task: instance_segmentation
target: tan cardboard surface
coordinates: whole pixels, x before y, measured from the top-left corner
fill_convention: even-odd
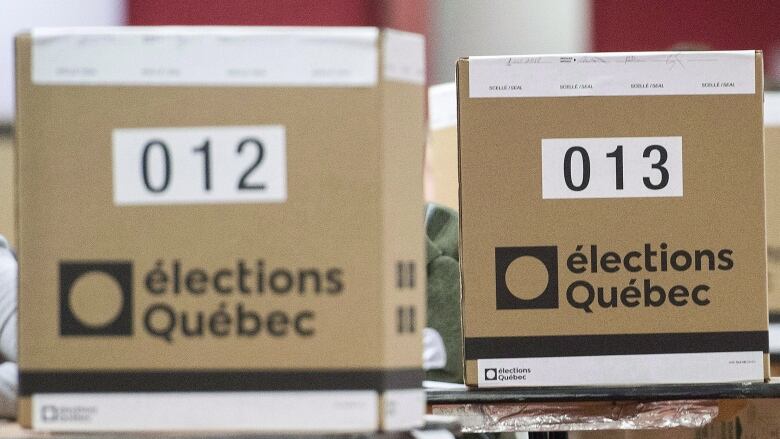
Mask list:
[[[780,162],[780,126],[766,126],[765,131],[766,168],[767,212],[767,234],[768,256],[769,292],[769,306],[770,312],[780,312],[780,170],[778,166]]]
[[[767,331],[765,255],[762,93],[750,95],[652,96],[469,99],[468,59],[458,61],[460,185],[464,337],[544,336],[567,335],[718,332],[723,331]],[[683,140],[684,196],[667,198],[542,199],[541,140],[560,138],[648,137],[681,136]],[[558,309],[496,310],[495,248],[516,246],[558,246]],[[668,252],[710,249],[717,255],[721,249],[733,250],[734,267],[730,270],[677,271],[632,273],[624,269],[616,273],[599,272],[576,275],[566,269],[567,259],[580,245],[589,262],[591,245],[598,246],[598,257],[611,250],[622,256],[631,251],[642,251],[647,242],[657,251],[663,242],[668,245]],[[645,277],[662,286],[709,284],[710,305],[602,308],[594,302],[592,314],[568,305],[566,293],[568,285],[581,278],[596,286],[625,288],[633,278],[640,287]],[[533,275],[506,281],[532,285]],[[756,90],[763,89],[760,73],[756,77]],[[761,71],[761,57],[757,57],[757,72]]]
[[[30,37],[17,39],[19,168],[20,320],[20,371],[138,371],[161,370],[275,371],[284,370],[415,370],[420,369],[425,285],[422,220],[422,176],[424,88],[420,85],[380,81],[376,87],[194,87],[40,86],[30,82]],[[282,203],[116,206],[112,190],[112,131],[121,128],[240,126],[245,125],[282,125],[286,128],[287,200]],[[60,336],[60,263],[64,261],[131,261],[133,269],[133,336]],[[234,319],[228,337],[209,333],[209,319],[223,308],[235,319],[238,304],[257,313],[266,323],[258,336],[237,336]],[[210,284],[205,294],[173,293],[177,260],[183,291],[186,271],[205,270],[211,282],[221,269],[233,271],[234,292],[220,295]],[[165,304],[177,313],[177,327],[168,339],[148,333],[145,314],[156,304]],[[288,325],[287,335],[272,336],[267,322],[274,311],[286,314],[290,321],[302,311],[314,316],[305,321],[313,335],[299,335]],[[88,288],[80,297],[72,296],[69,306],[80,309],[79,319],[97,318],[114,304]],[[278,270],[288,270],[295,284],[289,293],[271,293],[268,279]],[[153,295],[145,284],[160,260],[168,280],[166,293]],[[192,323],[203,313],[205,335],[188,337],[182,333],[182,313]],[[236,273],[242,260],[251,271],[249,292],[238,292]],[[412,282],[398,286],[398,261],[410,264]],[[412,308],[410,321],[399,331],[398,307]],[[256,286],[258,272],[264,272],[264,292]],[[319,272],[320,289],[312,278],[303,274]]]
[[[13,246],[15,243],[15,238],[14,215],[15,209],[14,198],[14,158],[12,137],[0,136],[0,235],[3,235]]]
[[[421,210],[409,206],[422,205],[423,193],[422,175],[424,156],[424,145],[420,134],[425,132],[423,96],[419,88],[401,84],[387,83],[382,89],[382,159],[383,163],[382,222],[384,252],[382,256],[384,305],[385,357],[388,364],[420,365],[422,348],[421,330],[425,323],[424,314],[418,314],[425,306],[426,283],[425,279],[424,232]],[[413,310],[414,329],[410,331],[408,318],[403,332],[399,334],[398,309]],[[399,261],[406,269],[399,289]]]
[[[356,344],[344,336],[358,327],[377,336],[382,302],[379,288],[381,252],[380,239],[380,186],[375,177],[382,171],[378,151],[365,148],[376,144],[379,131],[377,89],[222,89],[156,88],[152,94],[139,89],[114,87],[39,87],[23,84],[18,125],[19,145],[20,240],[21,259],[20,298],[20,359],[23,369],[175,367],[211,368],[269,367],[296,364],[312,367],[366,367],[380,364],[382,343]],[[143,293],[143,275],[163,259],[171,272],[172,259],[180,259],[187,269],[197,266],[212,271],[236,264],[238,258],[253,262],[262,258],[270,267],[345,267],[345,285],[364,294],[275,296],[254,294],[247,299],[259,309],[313,309],[318,311],[318,340],[299,339],[300,349],[280,349],[292,340],[265,338],[230,342],[214,337],[169,343],[159,338],[58,338],[57,318],[27,318],[24,311],[35,309],[38,316],[57,316],[58,267],[59,261],[97,259],[132,260],[137,271],[135,305],[139,312],[159,300],[155,296]],[[112,199],[111,132],[118,127],[248,125],[263,123],[285,124],[288,135],[288,203],[276,204],[213,206],[115,207]],[[291,98],[333,106],[348,120],[362,120],[358,125],[332,125],[317,105],[298,107],[285,105]],[[182,309],[192,306],[215,312],[223,298],[183,294],[174,301]],[[28,41],[20,40],[20,78],[29,78]],[[359,166],[333,157],[364,157]],[[338,317],[347,308],[359,310],[347,319]],[[235,111],[236,101],[256,111]],[[306,165],[328,172],[325,180]],[[333,144],[329,149],[294,145]],[[312,357],[315,345],[330,347]],[[56,125],[46,109],[60,113]],[[192,113],[172,110],[185,107],[199,108]],[[57,148],[45,147],[56,137],[60,139]],[[99,110],[73,111],[74,106]],[[156,348],[167,355],[150,355]],[[208,109],[199,104],[208,100]]]
[[[458,170],[457,137],[457,127],[450,127],[433,130],[429,133],[429,138],[426,158],[431,179],[432,191],[432,201],[457,210],[458,206]]]

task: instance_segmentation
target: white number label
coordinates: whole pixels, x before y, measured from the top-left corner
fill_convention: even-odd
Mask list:
[[[683,195],[682,137],[628,137],[620,138],[546,139],[542,139],[542,190],[544,199],[596,198],[662,197],[679,197]]]
[[[113,133],[113,156],[114,200],[116,205],[240,203],[283,202],[287,198],[286,178],[286,145],[284,126],[265,126],[117,129]]]

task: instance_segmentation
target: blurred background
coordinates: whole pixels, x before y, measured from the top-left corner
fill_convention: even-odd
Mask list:
[[[37,26],[152,25],[266,25],[383,26],[425,34],[428,42],[428,80],[431,85],[454,80],[454,62],[458,57],[471,55],[552,53],[594,51],[635,51],[685,49],[760,49],[764,51],[767,85],[773,87],[780,85],[780,1],[766,0],[651,0],[384,0],[66,0],[0,0],[0,124],[2,132],[8,133],[13,121],[13,53],[12,38],[15,33]]]

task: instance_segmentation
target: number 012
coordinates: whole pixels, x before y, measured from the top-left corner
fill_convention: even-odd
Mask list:
[[[165,142],[157,138],[148,142],[143,149],[141,160],[141,175],[144,186],[150,193],[164,193],[169,187],[173,178],[171,153]],[[262,163],[265,155],[265,149],[263,144],[259,139],[249,137],[240,141],[236,148],[236,154],[240,156],[251,153],[251,149],[256,151],[252,162],[241,175],[237,183],[237,189],[242,190],[265,190],[267,186],[263,183],[253,183],[249,181],[252,176]],[[202,145],[193,148],[192,153],[203,155],[203,190],[209,192],[212,188],[212,165],[211,142],[207,137]],[[159,151],[159,159],[162,163],[161,174],[153,181],[150,170],[150,165],[153,151]]]

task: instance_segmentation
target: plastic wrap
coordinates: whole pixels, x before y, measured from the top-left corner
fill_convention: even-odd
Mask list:
[[[438,404],[432,404],[432,414],[454,416],[460,420],[464,432],[563,431],[604,430],[621,429],[625,430],[671,428],[678,427],[699,428],[709,423],[718,415],[718,402],[714,400],[677,400],[645,402],[632,401],[614,402],[527,403]]]

